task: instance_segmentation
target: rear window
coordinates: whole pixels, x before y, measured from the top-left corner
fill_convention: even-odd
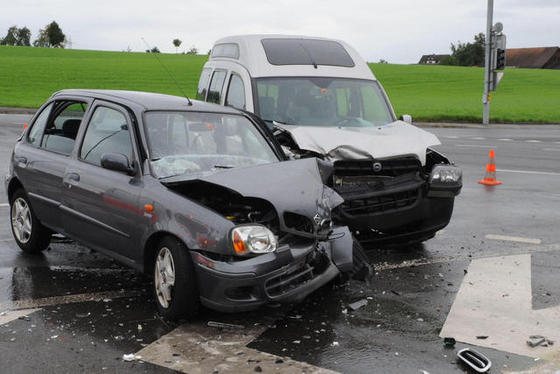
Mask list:
[[[345,49],[340,43],[328,40],[304,39],[291,39],[264,39],[261,41],[265,51],[269,63],[276,65],[321,65],[347,67],[355,67],[354,62]]]
[[[224,44],[219,44],[214,46],[211,53],[211,57],[225,57],[229,58],[238,59],[239,57],[239,48],[237,44],[233,43],[222,43]]]

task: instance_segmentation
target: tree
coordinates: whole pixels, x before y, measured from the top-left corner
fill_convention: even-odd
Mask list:
[[[194,45],[185,53],[188,54],[194,55],[198,54],[198,50]]]
[[[57,23],[54,21],[49,24],[45,26],[45,28],[40,30],[39,36],[33,43],[34,46],[39,47],[45,47],[64,48],[66,40],[66,37]]]
[[[157,46],[152,47],[154,48],[148,49],[147,48],[146,53],[160,53],[160,51]]]
[[[378,63],[381,64],[388,64],[388,61],[384,59],[380,59]]]
[[[474,43],[464,43],[458,42],[455,46],[452,42],[451,47],[452,54],[450,58],[446,58],[441,60],[440,64],[449,65],[472,66],[484,66],[485,44],[485,36],[482,32],[474,36]]]
[[[59,48],[64,48],[64,43],[66,39],[65,35],[60,28],[58,24],[54,21],[47,25],[46,30],[48,37],[49,42],[52,47]]]
[[[176,49],[176,53],[178,52],[178,48],[182,43],[182,41],[181,40],[176,38],[172,42]]]
[[[27,27],[23,27],[18,30],[18,38],[17,45],[22,46],[30,46],[31,32]]]
[[[13,26],[8,29],[7,35],[0,41],[0,45],[8,45],[13,46],[17,45],[18,35],[18,31],[20,30],[16,27],[18,26]]]
[[[17,26],[13,26],[9,28],[6,37],[0,40],[0,45],[23,46],[29,46],[30,42],[31,32],[27,27],[19,28]]]

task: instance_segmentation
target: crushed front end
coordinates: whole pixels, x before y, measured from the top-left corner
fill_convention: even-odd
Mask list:
[[[381,159],[358,159],[336,160],[333,164],[334,168],[329,185],[344,198],[344,203],[336,210],[335,221],[349,226],[361,243],[396,244],[424,241],[432,237],[449,223],[453,210],[455,196],[459,193],[462,187],[461,169],[453,165],[442,155],[429,149],[426,155],[426,163],[423,167],[420,161],[415,155],[393,157]]]
[[[231,222],[230,229],[221,242],[208,244],[203,242],[199,249],[190,248],[196,271],[202,303],[212,309],[229,312],[252,310],[269,302],[294,303],[302,300],[311,293],[332,280],[342,272],[352,273],[356,267],[353,260],[354,240],[350,231],[346,226],[337,226],[332,223],[331,211],[343,202],[342,198],[322,182],[317,162],[314,158],[253,167],[230,169],[208,177],[167,185],[174,191],[209,209],[222,219]]]

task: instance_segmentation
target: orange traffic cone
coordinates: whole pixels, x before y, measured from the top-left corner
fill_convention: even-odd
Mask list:
[[[486,173],[484,179],[478,181],[479,184],[490,185],[490,186],[503,184],[499,181],[496,178],[496,171],[495,158],[494,149],[491,149],[489,153],[489,160],[486,167]]]

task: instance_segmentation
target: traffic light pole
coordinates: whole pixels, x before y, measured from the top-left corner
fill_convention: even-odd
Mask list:
[[[490,111],[490,89],[492,77],[491,60],[492,29],[493,15],[493,0],[488,0],[487,19],[486,37],[485,44],[485,73],[484,80],[483,109],[483,125],[489,125]]]

